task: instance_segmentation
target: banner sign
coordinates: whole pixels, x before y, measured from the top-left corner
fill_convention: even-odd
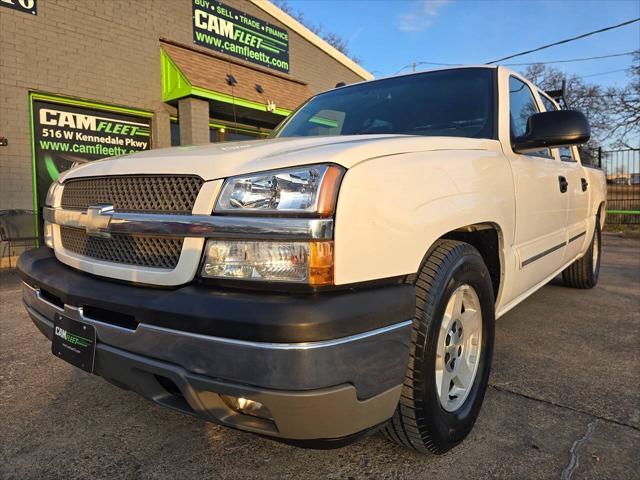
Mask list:
[[[74,166],[94,160],[146,150],[150,149],[150,119],[131,115],[61,104],[34,99],[32,104],[33,150],[36,176],[37,204],[38,209],[44,205],[47,191],[51,183],[57,179],[60,173]]]
[[[209,0],[193,0],[193,35],[194,43],[259,65],[287,73],[289,72],[289,36],[287,31],[217,1]]]
[[[36,0],[0,0],[0,6],[11,8],[25,13],[29,13],[33,15],[37,15],[37,4]]]

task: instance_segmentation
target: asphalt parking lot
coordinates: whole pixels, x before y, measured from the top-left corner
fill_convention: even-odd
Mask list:
[[[443,457],[422,456],[395,446],[376,434],[346,448],[329,451],[303,450],[196,420],[156,406],[52,357],[49,342],[36,330],[21,305],[19,280],[13,275],[1,275],[0,360],[0,476],[4,478],[292,478],[512,478],[545,479],[638,478],[640,462],[640,240],[605,236],[600,284],[592,291],[571,290],[554,281],[498,321],[493,372],[482,412],[471,436],[459,447]]]

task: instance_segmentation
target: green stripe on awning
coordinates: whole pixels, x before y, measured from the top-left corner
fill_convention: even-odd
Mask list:
[[[217,101],[266,112],[270,111],[265,104],[232,96],[227,94],[192,85],[191,83],[166,52],[161,48],[162,93],[163,102],[167,102],[191,96]],[[277,107],[271,113],[282,116],[288,116],[292,110]]]

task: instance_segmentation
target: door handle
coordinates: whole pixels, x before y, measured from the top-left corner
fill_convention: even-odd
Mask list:
[[[587,191],[588,185],[588,183],[586,179],[585,178],[581,178],[582,191],[584,192]]]
[[[558,177],[560,190],[561,193],[565,193],[567,192],[569,183],[568,182],[566,178],[567,177],[561,176]]]

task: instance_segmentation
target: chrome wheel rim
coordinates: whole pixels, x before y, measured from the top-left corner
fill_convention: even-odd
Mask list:
[[[480,357],[482,353],[482,313],[479,299],[477,293],[470,285],[465,284],[458,287],[451,296],[446,306],[438,336],[435,369],[435,375],[438,398],[443,409],[449,412],[457,410],[465,401],[473,385],[477,373]]]
[[[597,264],[599,253],[599,241],[597,231],[594,234],[594,238],[592,250],[592,271],[595,275],[595,273],[597,269]]]

